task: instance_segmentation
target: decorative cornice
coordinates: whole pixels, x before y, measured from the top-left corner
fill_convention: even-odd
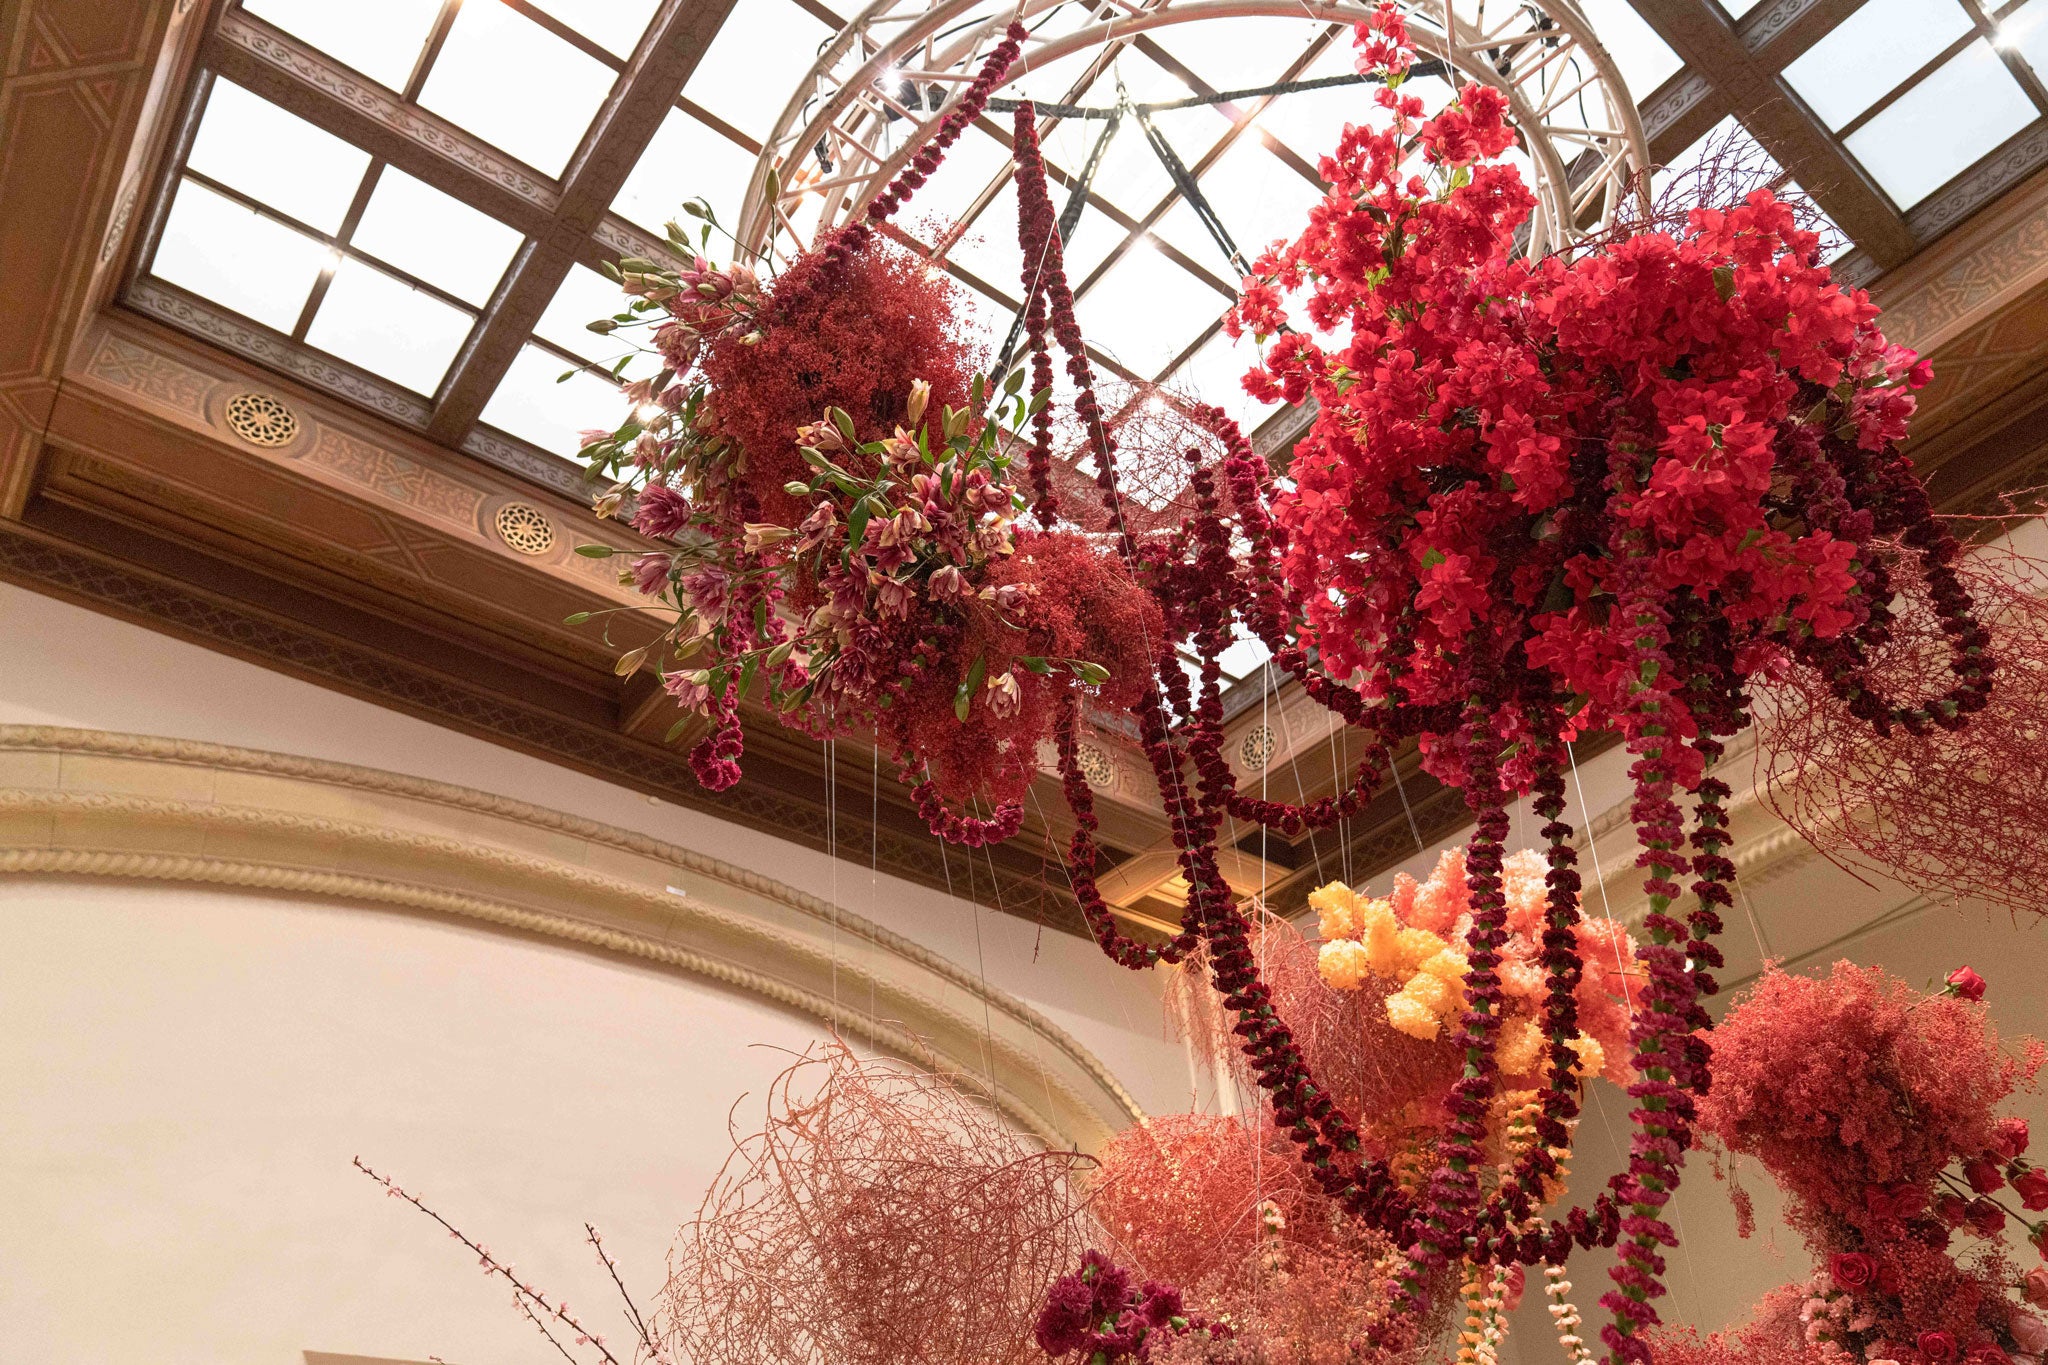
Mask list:
[[[591,820],[451,784],[329,761],[185,740],[41,726],[0,726],[0,873],[197,881],[355,900],[463,917],[649,961],[764,997],[907,1056],[931,1050],[962,1074],[981,1078],[1004,1111],[1050,1141],[1090,1146],[1143,1112],[1097,1058],[1040,1013],[937,954],[832,903],[698,851]]]

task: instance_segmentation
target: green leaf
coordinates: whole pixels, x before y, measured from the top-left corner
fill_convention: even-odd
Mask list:
[[[986,672],[986,656],[978,654],[956,692],[954,707],[956,718],[963,723],[967,720],[974,694],[982,685]]]
[[[608,558],[620,552],[616,549],[608,545],[594,544],[577,545],[574,552],[580,556],[597,559]]]
[[[593,611],[580,611],[571,614],[564,619],[564,624],[579,625],[586,623],[593,617]]]
[[[744,700],[751,687],[758,669],[760,657],[757,653],[748,657],[741,671],[738,684],[738,699]]]
[[[984,376],[978,373],[973,376],[970,388],[970,407],[977,410],[983,406],[986,390],[986,382]]]
[[[1735,279],[1733,266],[1721,265],[1712,272],[1717,293],[1723,302],[1731,299],[1735,291]]]
[[[1004,393],[1014,397],[1019,393],[1025,380],[1025,371],[1020,367],[1012,370],[1004,384]]]
[[[1033,395],[1028,406],[1028,413],[1034,415],[1043,410],[1050,404],[1052,393],[1050,387],[1039,391]]]
[[[853,550],[863,543],[865,527],[871,516],[871,505],[865,497],[854,504],[849,514],[847,524],[848,532],[847,557],[850,559]]]
[[[1420,562],[1420,567],[1425,570],[1431,569],[1445,562],[1447,557],[1441,550],[1432,547],[1424,552]]]
[[[1020,666],[1033,674],[1046,675],[1051,672],[1051,664],[1044,656],[1020,656],[1014,661]]]
[[[1072,662],[1072,667],[1085,684],[1092,686],[1099,686],[1108,681],[1111,675],[1106,667],[1093,662],[1076,660]]]

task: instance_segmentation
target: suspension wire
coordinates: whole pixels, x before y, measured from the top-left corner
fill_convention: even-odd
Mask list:
[[[1152,121],[1148,110],[1139,106],[1136,116],[1150,146],[1182,197],[1194,211],[1233,269],[1241,277],[1250,274],[1250,265],[1234,242],[1213,206],[1202,192],[1196,178]]]

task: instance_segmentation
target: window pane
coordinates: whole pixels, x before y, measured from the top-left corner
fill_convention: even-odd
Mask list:
[[[497,146],[546,175],[559,176],[614,82],[616,73],[572,45],[500,3],[464,4],[421,92],[419,103]]]
[[[229,81],[215,80],[189,159],[190,168],[244,193],[321,232],[337,232],[370,160],[369,154]]]
[[[1889,93],[1971,27],[1970,20],[1956,0],[1869,0],[1785,69],[1785,78],[1829,128],[1840,128]]]
[[[153,259],[152,272],[161,278],[281,332],[291,332],[313,284],[332,254],[323,242],[267,218],[195,182],[181,183]]]
[[[1719,0],[1721,7],[1733,18],[1741,18],[1762,1],[1760,0]]]
[[[345,4],[330,0],[243,0],[243,8],[395,91],[402,91],[420,56],[441,6],[440,0],[348,0]]]
[[[620,287],[599,272],[577,264],[573,268],[534,328],[535,334],[590,362],[608,365],[630,348],[626,341],[588,331],[587,323],[621,312],[629,302]],[[644,341],[648,335],[647,328],[634,328],[627,335]]]
[[[2034,106],[1987,40],[1978,40],[1907,92],[1847,140],[1847,146],[1902,210],[1910,208],[2038,117]]]
[[[1156,375],[1227,309],[1231,301],[1194,278],[1155,249],[1138,246],[1127,253],[1077,304],[1077,313],[1084,335],[1123,365],[1145,377]]]
[[[721,134],[680,111],[671,109],[612,204],[614,212],[652,231],[659,232],[668,221],[679,218],[684,200],[705,198],[725,226],[736,229],[747,186],[757,158]]]
[[[432,394],[474,322],[470,315],[352,257],[341,262],[307,333],[307,343],[422,394]]]
[[[1258,365],[1260,351],[1249,336],[1234,340],[1220,331],[1166,381],[1173,387],[1191,393],[1200,400],[1223,409],[1248,436],[1283,405],[1258,402],[1243,391],[1243,376]]]
[[[1600,41],[1615,61],[1632,98],[1641,103],[1682,67],[1682,61],[1638,13],[1629,0],[1581,0],[1580,8],[1595,29]],[[1933,0],[1917,0],[1925,4]]]
[[[694,102],[758,141],[766,140],[785,105],[818,57],[818,49],[833,35],[831,30],[792,0],[739,0],[682,91]]]
[[[486,302],[522,241],[521,233],[486,214],[390,166],[383,168],[350,246],[469,302],[480,305]]]
[[[2001,46],[2018,51],[2037,73],[2048,72],[2048,0],[2031,0],[1996,26],[1997,41]]]
[[[631,55],[655,10],[659,0],[533,0],[534,6],[560,20],[622,59]]]
[[[484,422],[559,455],[573,458],[581,447],[580,432],[587,429],[614,430],[627,413],[617,387],[585,371],[575,370],[565,382],[555,382],[570,366],[537,346],[527,345],[518,356],[481,415]]]

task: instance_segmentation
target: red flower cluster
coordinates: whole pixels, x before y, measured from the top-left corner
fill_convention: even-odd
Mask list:
[[[1041,1350],[1056,1359],[1077,1355],[1095,1365],[1113,1365],[1122,1361],[1149,1359],[1156,1344],[1173,1336],[1201,1330],[1225,1336],[1226,1330],[1187,1315],[1179,1290],[1150,1280],[1135,1286],[1128,1272],[1092,1249],[1085,1254],[1079,1268],[1054,1282],[1036,1326],[1034,1338]]]

